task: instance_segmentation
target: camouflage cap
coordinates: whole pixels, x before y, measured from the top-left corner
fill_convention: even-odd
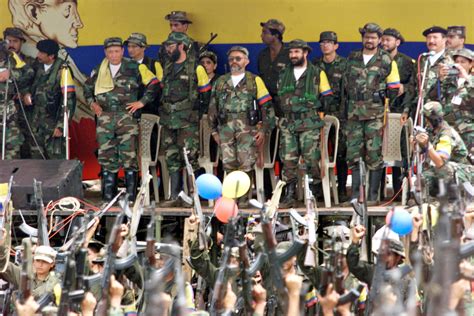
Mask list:
[[[189,24],[192,24],[192,21],[188,19],[187,14],[185,11],[171,11],[170,13],[165,16],[165,20],[172,21],[176,21]]]
[[[260,26],[265,27],[266,27],[269,29],[277,30],[279,33],[283,35],[285,31],[285,25],[280,21],[276,19],[269,19],[268,21],[260,23]]]
[[[472,50],[465,48],[461,48],[463,49],[458,50],[454,53],[453,54],[453,58],[455,58],[458,56],[460,56],[470,60],[471,61],[473,61],[474,59],[474,54]]]
[[[377,33],[379,37],[382,36],[383,31],[381,27],[378,24],[374,23],[371,23],[373,22],[365,24],[362,28],[359,28],[359,30],[360,34],[364,35],[366,33]]]
[[[147,40],[146,36],[144,34],[140,33],[132,33],[124,43],[125,47],[126,46],[130,43],[135,44],[142,47],[148,47]]]
[[[388,244],[389,251],[390,251],[403,257],[404,259],[405,257],[405,252],[403,243],[401,241],[394,239],[389,239],[389,246]]]
[[[201,60],[203,58],[208,58],[212,60],[214,64],[217,64],[217,56],[214,52],[210,51],[203,51],[199,56],[199,60]]]
[[[249,52],[248,49],[242,46],[234,46],[232,47],[228,50],[227,55],[230,55],[231,52],[237,51],[241,52],[247,56],[247,57],[249,56]]]
[[[104,48],[108,48],[114,46],[118,46],[122,47],[123,45],[122,39],[119,37],[109,37],[104,40]]]
[[[290,42],[289,42],[288,46],[290,49],[295,48],[305,49],[309,51],[310,53],[312,50],[312,49],[308,44],[306,41],[299,39],[295,39]]]
[[[423,36],[428,36],[429,34],[436,33],[440,33],[445,35],[447,34],[447,30],[439,26],[432,26],[423,31]]]
[[[424,115],[429,117],[432,116],[441,116],[441,118],[444,114],[443,108],[441,104],[442,103],[440,103],[436,101],[432,101],[427,103],[423,106],[423,113]]]
[[[320,35],[319,41],[320,43],[324,41],[332,41],[335,43],[337,43],[338,42],[337,35],[335,32],[331,31],[323,31],[325,32],[321,32]]]
[[[165,44],[177,44],[182,43],[187,47],[189,47],[191,43],[191,42],[189,38],[185,33],[181,32],[171,32],[168,37],[164,43]]]
[[[23,40],[21,41],[26,41],[25,35],[23,31],[19,28],[15,27],[9,27],[5,29],[3,33],[4,38],[6,38],[8,36],[14,37]]]
[[[49,246],[41,245],[36,248],[33,259],[36,260],[41,260],[49,263],[53,263],[56,257],[57,252],[51,247]]]
[[[464,38],[466,37],[466,33],[465,30],[466,30],[465,26],[448,26],[447,29],[447,35],[457,35],[462,38]]]
[[[401,41],[401,43],[404,43],[405,41],[402,35],[401,34],[397,29],[393,28],[388,28],[383,31],[383,35],[392,36]]]

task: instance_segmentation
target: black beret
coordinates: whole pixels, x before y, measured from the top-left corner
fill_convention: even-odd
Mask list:
[[[41,52],[45,53],[49,55],[57,55],[57,54],[59,50],[59,46],[55,41],[48,39],[44,40],[42,40],[37,43],[36,48]]]
[[[428,28],[421,34],[426,37],[428,35],[432,33],[440,33],[445,35],[447,34],[447,30],[439,26],[433,26]]]

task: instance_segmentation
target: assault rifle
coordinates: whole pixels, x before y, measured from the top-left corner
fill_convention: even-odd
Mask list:
[[[350,226],[354,227],[358,225],[362,225],[368,229],[367,233],[364,237],[362,241],[361,250],[361,259],[368,262],[370,261],[370,257],[369,236],[369,220],[367,204],[366,197],[366,187],[365,187],[367,171],[363,159],[359,159],[359,168],[360,178],[359,195],[358,199],[352,199],[351,204],[354,210],[351,221]]]
[[[47,223],[44,211],[44,207],[42,193],[42,182],[34,179],[34,193],[35,203],[38,211],[37,215],[38,229],[38,245],[43,245],[50,246],[47,227]]]
[[[218,35],[217,33],[212,33],[211,31],[210,36],[210,38],[203,46],[199,48],[199,54],[200,54],[207,50],[209,46],[215,39]]]
[[[318,221],[318,212],[315,199],[312,193],[309,185],[310,181],[309,176],[305,173],[304,182],[304,186],[305,188],[304,195],[307,214],[308,240],[308,245],[307,250],[304,261],[304,266],[316,267],[318,262],[317,257],[316,242],[317,244],[317,231],[315,221]]]
[[[20,303],[24,304],[31,294],[32,290],[33,271],[32,262],[32,247],[30,238],[25,238],[22,242],[23,249],[22,258],[22,268],[20,274],[20,282],[19,293]]]

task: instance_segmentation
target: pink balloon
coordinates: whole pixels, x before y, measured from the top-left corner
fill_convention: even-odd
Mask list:
[[[215,214],[218,220],[222,222],[223,223],[228,223],[229,219],[238,215],[238,208],[236,203],[234,199],[224,197],[220,197],[216,202],[214,209]]]

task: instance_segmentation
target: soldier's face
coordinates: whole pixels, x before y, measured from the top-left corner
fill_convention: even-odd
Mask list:
[[[11,36],[6,36],[6,40],[10,43],[8,43],[8,47],[9,51],[11,51],[17,53],[17,54],[20,53],[23,41],[21,39]]]
[[[291,62],[293,66],[300,66],[304,65],[307,57],[308,52],[307,51],[300,48],[293,48],[289,50],[289,57]]]
[[[238,73],[244,71],[246,66],[248,65],[249,61],[247,57],[244,53],[238,51],[234,51],[229,54],[228,59],[229,64],[231,72],[234,73]]]
[[[37,54],[37,60],[42,64],[49,65],[53,63],[54,61],[54,55],[49,55],[46,53],[39,51]]]
[[[465,39],[460,37],[459,35],[448,35],[447,38],[446,46],[451,49],[461,49],[464,45]]]
[[[445,49],[446,45],[446,37],[441,33],[431,33],[426,36],[426,41],[427,47],[429,51],[433,51],[437,53]]]
[[[54,265],[54,263],[49,263],[43,260],[33,260],[33,266],[35,271],[37,275],[43,276],[47,275],[50,272]]]
[[[388,52],[392,52],[395,49],[400,45],[400,40],[396,39],[394,36],[388,35],[383,35],[381,39],[381,47]]]
[[[129,43],[127,46],[127,50],[130,57],[135,60],[139,60],[143,58],[144,56],[145,48],[135,44]]]
[[[188,28],[188,24],[187,23],[183,23],[178,21],[170,21],[170,28],[171,32],[179,32],[186,33]]]
[[[367,32],[363,35],[362,40],[364,49],[369,50],[375,50],[379,45],[381,40],[377,33],[369,33]]]
[[[324,55],[328,55],[332,54],[338,49],[339,45],[333,41],[327,40],[323,40],[325,41],[320,42],[320,48],[323,54]]]
[[[471,71],[473,63],[472,61],[464,57],[460,56],[456,56],[455,60],[455,64],[456,63],[463,67],[466,71],[469,74]]]
[[[112,46],[105,49],[105,54],[108,61],[113,65],[118,65],[121,63],[123,56],[124,52],[124,48],[119,46]]]
[[[211,59],[207,57],[204,57],[200,59],[200,63],[205,69],[207,74],[211,74],[215,72],[217,65]]]
[[[262,27],[261,38],[263,43],[267,45],[272,43],[274,39],[274,37],[271,32],[267,27]]]

